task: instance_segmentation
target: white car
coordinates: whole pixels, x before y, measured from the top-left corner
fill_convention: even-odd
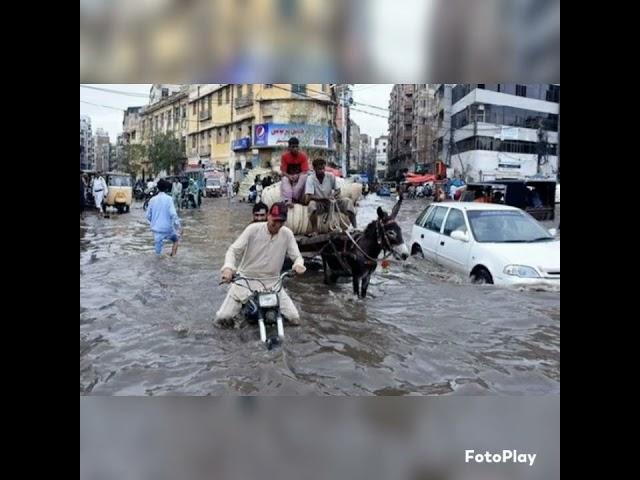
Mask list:
[[[522,285],[533,284],[560,285],[560,240],[556,238],[554,229],[548,231],[527,213],[517,208],[505,205],[469,202],[443,202],[430,204],[419,216],[412,229],[411,248],[412,255],[419,254],[439,264],[470,277],[475,282],[502,285]]]

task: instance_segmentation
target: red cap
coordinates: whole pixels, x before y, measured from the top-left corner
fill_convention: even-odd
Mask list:
[[[273,204],[270,209],[269,214],[273,219],[280,220],[286,223],[287,217],[287,208],[286,204],[282,202],[278,202]]]

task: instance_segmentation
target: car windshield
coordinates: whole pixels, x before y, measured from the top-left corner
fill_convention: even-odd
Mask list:
[[[467,214],[474,237],[478,242],[497,243],[524,243],[548,241],[554,240],[550,233],[541,226],[535,219],[525,212],[519,211],[487,210],[476,210],[474,211],[468,211]]]

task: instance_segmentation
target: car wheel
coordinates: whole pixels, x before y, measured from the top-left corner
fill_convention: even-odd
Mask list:
[[[474,284],[493,284],[493,280],[491,274],[486,268],[481,267],[473,271],[470,278]]]
[[[424,257],[425,259],[424,254],[419,244],[415,243],[414,243],[411,250],[411,254],[412,256],[420,254],[422,257],[423,259]]]
[[[124,212],[124,206],[122,205],[118,205],[116,206],[118,213],[119,214],[125,213]]]
[[[130,209],[130,206],[129,205],[125,205],[124,209],[125,213],[129,213]]]

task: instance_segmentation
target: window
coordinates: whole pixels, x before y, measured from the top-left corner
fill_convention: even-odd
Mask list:
[[[217,95],[218,106],[222,105],[222,91],[220,90],[218,90]]]
[[[466,232],[467,230],[465,222],[463,213],[459,210],[452,208],[449,213],[445,226],[443,234],[450,236],[452,232],[457,230],[459,231]]]
[[[485,106],[481,104],[474,106],[475,112],[475,122],[485,122]]]
[[[299,94],[306,94],[306,84],[291,84],[292,86],[292,93]]]
[[[385,148],[383,148],[383,153],[386,153],[387,151],[387,149]]]
[[[560,87],[556,85],[549,85],[546,91],[546,94],[544,99],[547,101],[559,103]]]
[[[515,95],[516,91],[516,84],[511,83],[507,83],[505,84],[499,84],[499,89],[498,91],[503,93]]]
[[[253,84],[248,84],[247,87],[247,94],[248,96],[252,96],[253,92]]]
[[[423,223],[428,214],[436,207],[432,207],[430,206],[426,208],[425,208],[421,214],[420,214],[415,223],[415,225],[420,226],[422,226]]]
[[[136,139],[136,131],[132,131],[131,135],[131,139],[134,140]]]
[[[263,122],[266,123],[272,123],[273,121],[273,116],[269,115],[270,116],[263,116]]]
[[[229,135],[230,131],[229,127],[225,127],[224,143],[227,143],[229,140]]]
[[[455,103],[454,104],[464,97],[469,93],[470,93],[470,85],[468,84],[458,84],[453,88],[452,95],[452,103]]]
[[[539,84],[527,84],[526,87],[526,96],[530,98],[539,99],[545,99],[543,98],[542,97],[542,93],[543,87]]]
[[[429,225],[435,215],[436,207],[431,206],[426,215],[423,219],[422,223],[420,225],[421,227],[428,228],[427,225]]]
[[[193,135],[192,138],[192,148],[196,148],[196,135]]]
[[[181,110],[182,110],[182,118],[186,118],[186,113],[187,109],[186,105],[184,106],[183,106]]]
[[[477,84],[477,88],[480,89],[485,89],[485,84]]]
[[[226,104],[230,103],[230,90],[232,90],[228,87],[224,89],[225,93],[225,102]]]
[[[223,135],[222,128],[219,128],[217,131],[217,144],[219,144],[223,143],[222,138],[222,133]]]
[[[426,225],[425,223],[425,228],[439,233],[446,213],[448,209],[444,207],[436,207],[434,215],[429,219],[428,219]]]
[[[527,90],[525,85],[523,85],[517,84],[515,89],[516,91],[516,95],[519,96],[525,97],[527,96],[526,94]]]
[[[267,89],[273,88],[273,84],[264,84],[264,88]]]
[[[239,84],[241,85],[237,85],[237,96],[238,98],[242,97],[243,91],[243,85]]]

